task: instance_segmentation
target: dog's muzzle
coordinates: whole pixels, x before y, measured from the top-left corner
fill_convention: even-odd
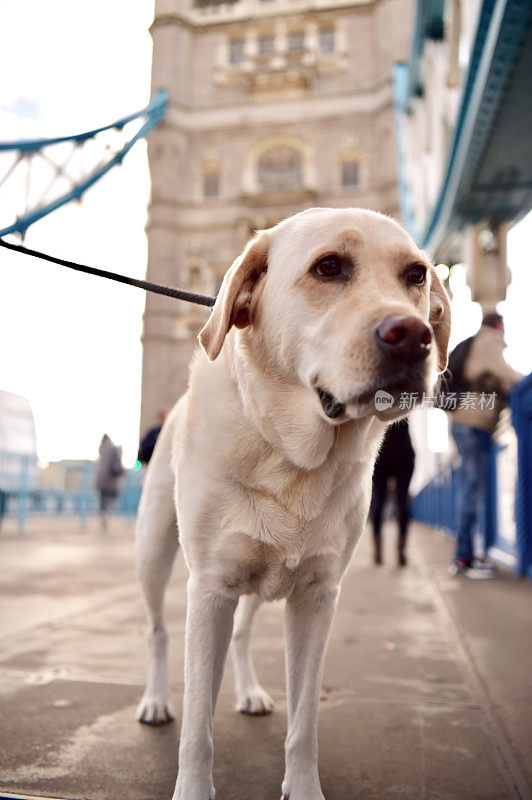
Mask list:
[[[323,410],[327,417],[334,419],[344,412],[345,408],[345,404],[339,401],[328,391],[318,386],[317,391]]]

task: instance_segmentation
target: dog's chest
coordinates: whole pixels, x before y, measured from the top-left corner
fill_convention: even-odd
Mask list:
[[[311,470],[303,470],[292,465],[276,451],[261,442],[261,446],[256,446],[248,457],[231,461],[230,474],[231,478],[260,518],[265,518],[273,514],[277,523],[283,518],[290,529],[295,523],[300,527],[316,518],[324,512],[336,488],[349,479],[355,471],[353,464],[340,457],[331,457],[319,468]]]
[[[211,563],[217,577],[216,582],[220,590],[234,592],[239,595],[256,593],[265,600],[273,600],[287,597],[295,587],[324,581],[329,576],[337,573],[339,561],[338,556],[333,553],[298,558],[295,549],[290,553],[274,545],[253,539],[245,533],[226,533],[217,541]]]
[[[273,451],[252,462],[248,461],[246,470],[233,466],[231,473],[231,482],[224,506],[222,525],[226,533],[243,533],[254,542],[270,547],[280,563],[273,570],[282,584],[283,565],[290,571],[297,567],[303,560],[319,555],[338,554],[342,552],[348,533],[345,518],[347,511],[354,503],[360,487],[357,477],[358,469],[345,460],[337,459],[316,470],[303,471],[286,464]]]

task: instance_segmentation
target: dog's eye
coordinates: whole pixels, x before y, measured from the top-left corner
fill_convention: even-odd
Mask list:
[[[340,256],[332,254],[324,257],[320,259],[312,266],[311,271],[317,277],[324,279],[342,278],[347,277],[343,260]]]
[[[405,274],[405,278],[408,285],[422,285],[425,283],[427,270],[425,266],[419,265],[409,267]]]

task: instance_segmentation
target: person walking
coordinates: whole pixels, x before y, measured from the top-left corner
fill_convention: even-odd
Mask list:
[[[474,558],[473,534],[486,494],[491,438],[508,394],[512,388],[524,376],[511,368],[504,359],[503,352],[506,346],[504,339],[504,326],[502,316],[494,311],[485,315],[478,333],[469,341],[463,363],[460,368],[462,375],[453,377],[450,389],[454,390],[455,377],[461,388],[467,387],[467,392],[462,392],[471,402],[460,402],[453,413],[451,430],[461,461],[458,475],[459,481],[456,511],[457,538],[455,555],[448,572],[453,575],[464,574],[470,578],[494,578],[494,565],[486,561],[486,544],[481,558]]]
[[[383,511],[386,499],[389,479],[393,477],[395,484],[395,495],[398,525],[399,527],[397,545],[397,562],[400,567],[405,566],[407,562],[405,550],[410,516],[408,491],[414,468],[415,458],[415,452],[410,439],[408,418],[405,418],[389,426],[382,446],[374,468],[372,498],[370,510],[370,517],[373,529],[374,557],[374,563],[380,565],[382,561],[382,553],[381,532]]]
[[[109,517],[119,493],[119,489],[120,479],[124,472],[121,460],[121,448],[114,444],[108,435],[104,433],[99,448],[99,458],[96,470],[95,479],[95,486],[100,495],[100,514],[102,530],[107,530]]]

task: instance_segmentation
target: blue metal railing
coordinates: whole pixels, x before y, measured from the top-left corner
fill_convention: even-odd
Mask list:
[[[88,517],[99,512],[99,494],[94,487],[94,475],[97,463],[88,461],[55,465],[53,476],[40,469],[35,455],[18,454],[0,451],[0,517],[7,516],[16,519],[19,531],[23,531],[28,517],[61,515],[78,517],[83,528],[86,524]],[[136,514],[142,488],[143,471],[127,470],[124,475],[113,513],[132,517]]]
[[[483,514],[478,527],[488,549],[495,559],[513,568],[517,575],[532,577],[532,374],[518,383],[509,397],[513,427],[494,437],[490,454],[487,490]],[[412,504],[412,517],[456,536],[456,501],[459,478],[458,464],[448,461],[439,464],[434,477],[415,497]]]
[[[413,517],[428,524],[442,529],[450,533],[454,533],[454,500],[457,482],[457,470],[451,462],[446,463],[439,463],[435,477],[421,490],[413,500],[411,509]]]
[[[512,418],[517,437],[517,478],[515,512],[517,543],[517,570],[520,575],[527,575],[532,577],[532,374],[525,378],[515,387],[510,396],[510,406],[512,410]]]

